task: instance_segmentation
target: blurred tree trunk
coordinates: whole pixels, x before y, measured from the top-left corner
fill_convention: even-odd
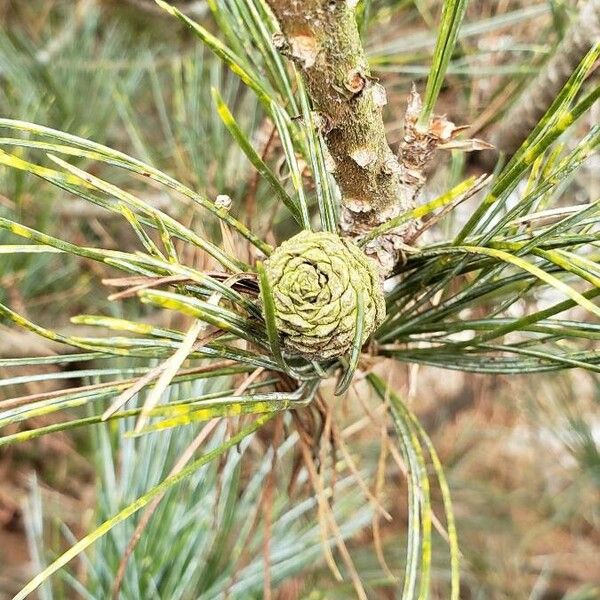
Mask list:
[[[509,155],[515,152],[545,113],[561,89],[580,62],[595,43],[600,42],[600,0],[587,0],[582,8],[576,21],[572,23],[563,39],[556,49],[552,56],[529,86],[525,89],[508,114],[504,117],[493,138],[494,146],[500,151]]]

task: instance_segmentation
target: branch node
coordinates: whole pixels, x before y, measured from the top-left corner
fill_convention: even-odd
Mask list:
[[[352,93],[353,96],[355,96],[362,92],[367,84],[367,78],[360,69],[354,69],[348,72],[344,83],[345,88]]]

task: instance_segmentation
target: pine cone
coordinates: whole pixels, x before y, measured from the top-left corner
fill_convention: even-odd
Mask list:
[[[285,348],[289,351],[313,359],[325,359],[344,355],[350,350],[355,336],[359,293],[364,297],[364,313],[363,344],[385,318],[385,305],[380,275],[376,263],[367,257],[358,246],[349,240],[332,233],[303,231],[280,245],[265,263],[265,269],[273,290],[277,325],[283,336]]]

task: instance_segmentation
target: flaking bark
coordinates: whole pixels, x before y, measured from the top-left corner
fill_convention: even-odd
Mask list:
[[[268,0],[283,32],[283,37],[276,40],[276,45],[301,68],[314,109],[319,115],[328,149],[331,156],[331,169],[343,195],[344,207],[351,212],[346,223],[350,233],[357,234],[384,221],[395,213],[397,205],[408,206],[410,198],[403,195],[398,176],[400,167],[386,140],[381,109],[385,103],[385,90],[372,80],[364,51],[361,44],[353,10],[344,1],[318,0]]]

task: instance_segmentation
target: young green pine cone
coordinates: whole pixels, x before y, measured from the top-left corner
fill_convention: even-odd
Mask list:
[[[332,233],[303,231],[280,245],[264,264],[273,292],[277,325],[283,336],[286,349],[312,359],[324,359],[344,355],[350,350],[355,336],[357,322],[358,300],[357,295],[362,294],[364,301],[364,311],[363,344],[385,318],[385,303],[377,265],[363,253],[361,249],[352,242]]]

